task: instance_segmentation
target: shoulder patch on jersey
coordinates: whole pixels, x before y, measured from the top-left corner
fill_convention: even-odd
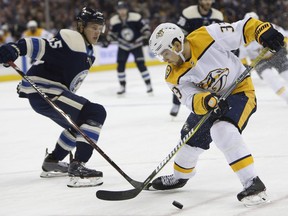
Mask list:
[[[198,7],[197,5],[193,5],[191,6],[190,6],[184,9],[182,13],[185,18],[190,19],[202,17],[199,12],[197,7]]]
[[[177,67],[173,65],[168,65],[166,69],[166,70],[165,78],[166,82],[173,84],[174,85],[180,84],[179,83],[180,78],[186,74],[192,67],[192,66],[190,62],[186,62],[179,67]]]
[[[79,32],[67,29],[62,29],[61,31],[60,29],[60,34],[65,43],[66,43],[71,50],[78,52],[82,52],[86,53],[86,46],[84,40],[82,36]]]
[[[168,64],[166,68],[165,79],[167,79],[172,70],[172,67],[169,65]]]

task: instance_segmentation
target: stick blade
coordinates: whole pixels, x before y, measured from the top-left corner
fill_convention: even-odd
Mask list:
[[[140,187],[142,188],[135,188],[130,190],[120,191],[114,191],[98,190],[96,193],[96,197],[99,199],[109,201],[118,201],[132,199],[136,197],[142,190],[144,188]]]

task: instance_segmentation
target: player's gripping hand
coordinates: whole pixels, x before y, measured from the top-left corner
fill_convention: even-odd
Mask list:
[[[15,61],[18,57],[20,53],[20,51],[18,47],[13,43],[9,43],[0,47],[0,63],[8,63],[10,61]]]
[[[204,99],[204,103],[205,107],[208,111],[213,110],[212,114],[211,112],[211,117],[214,119],[220,118],[223,115],[229,110],[229,106],[226,100],[221,99],[221,101],[218,96],[214,94],[208,94]]]
[[[270,23],[266,22],[264,23],[263,23],[256,28],[255,35],[256,40],[263,46],[265,47],[269,47],[271,50],[278,51],[284,46],[284,37],[280,32],[273,28],[273,27]]]

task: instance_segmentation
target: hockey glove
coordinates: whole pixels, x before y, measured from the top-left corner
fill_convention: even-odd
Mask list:
[[[143,40],[143,46],[148,46],[149,44],[149,39],[145,38]]]
[[[20,55],[20,51],[18,47],[13,43],[9,43],[0,47],[0,63],[8,63],[10,61],[15,61],[18,57]]]
[[[284,36],[279,32],[275,29],[273,27],[270,23],[266,22],[261,24],[256,28],[255,34],[255,38],[259,44],[260,42],[260,44],[265,47],[269,47],[271,50],[275,50],[276,52],[280,50],[283,45],[284,47]]]
[[[107,48],[110,44],[110,41],[105,37],[104,36],[102,42],[101,40],[102,46],[103,48]]]
[[[217,119],[224,115],[229,109],[230,109],[228,104],[226,100],[221,99],[220,101],[218,97],[214,94],[210,94],[205,97],[204,102],[205,107],[208,111],[213,110],[213,111],[211,114],[211,118],[213,119]]]

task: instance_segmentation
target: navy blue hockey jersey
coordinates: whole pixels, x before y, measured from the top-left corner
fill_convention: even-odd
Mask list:
[[[128,51],[132,49],[134,49],[138,47],[143,46],[143,39],[149,39],[150,35],[150,28],[148,24],[144,22],[141,15],[137,13],[133,12],[128,12],[128,16],[126,20],[121,20],[119,15],[117,14],[113,16],[110,20],[110,26],[108,34],[108,39],[118,41],[119,47],[123,49]]]
[[[27,56],[41,61],[38,65],[34,65],[28,70],[27,74],[36,85],[40,87],[43,92],[50,94],[57,95],[61,94],[63,90],[74,92],[78,89],[87,75],[89,69],[92,65],[95,59],[93,55],[93,48],[91,45],[87,46],[81,34],[76,31],[65,29],[63,29],[53,38],[49,40],[36,38],[25,38],[27,49]],[[36,91],[23,79],[20,85],[19,84],[20,96],[25,97],[26,94],[35,93]]]

